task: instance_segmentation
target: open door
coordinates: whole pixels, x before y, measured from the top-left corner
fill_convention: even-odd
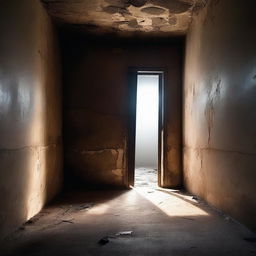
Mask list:
[[[130,187],[134,187],[135,167],[136,126],[137,91],[138,75],[141,79],[142,76],[149,78],[151,75],[155,80],[157,77],[158,97],[158,134],[157,139],[158,141],[156,147],[158,147],[157,151],[157,174],[158,186],[163,185],[164,169],[164,122],[163,104],[164,96],[163,88],[164,82],[164,71],[157,69],[145,69],[137,68],[135,69],[130,69],[128,74],[129,102],[129,106],[128,110],[129,116],[128,132],[127,151],[127,185]]]

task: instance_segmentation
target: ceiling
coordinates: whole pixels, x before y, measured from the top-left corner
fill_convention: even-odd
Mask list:
[[[154,33],[163,35],[170,34],[185,34],[190,24],[193,11],[201,7],[205,0],[41,0],[47,9],[49,14],[60,24],[68,24],[79,28],[85,31],[96,33],[119,32],[119,33],[136,32],[142,32],[150,34]]]

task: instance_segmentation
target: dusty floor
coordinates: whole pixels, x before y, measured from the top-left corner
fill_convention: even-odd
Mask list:
[[[104,191],[70,192],[48,207],[12,235],[6,239],[2,245],[1,255],[52,255],[57,256],[74,255],[136,255],[173,255],[177,256],[182,255],[233,255],[256,255],[256,245],[253,241],[254,234],[225,216],[219,214],[208,206],[186,194],[179,191],[162,189],[148,186],[140,186],[128,191]],[[124,231],[132,231],[131,234],[123,235],[117,234]],[[97,243],[100,241],[107,244],[103,245]]]

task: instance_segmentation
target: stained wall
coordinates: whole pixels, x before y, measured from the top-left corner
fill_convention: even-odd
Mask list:
[[[61,112],[60,67],[58,46],[56,38],[56,34],[51,21],[39,1],[31,0],[12,0],[8,1],[1,1],[0,6],[0,132],[0,224],[0,237],[5,236],[41,210],[44,204],[55,196],[60,189],[62,182],[62,152],[61,129]]]
[[[186,51],[184,96],[184,182],[187,189],[193,193],[205,199],[211,204],[252,228],[256,230],[256,188],[255,184],[256,176],[256,117],[255,113],[256,103],[256,56],[255,52],[256,34],[252,28],[256,26],[256,6],[255,1],[223,0],[224,1],[211,0],[205,8],[194,16],[192,25],[187,36]]]
[[[63,39],[64,73],[64,133],[65,171],[69,181],[74,177],[88,184],[97,184],[123,187],[127,185],[127,149],[129,113],[128,108],[129,103],[128,72],[129,67],[166,68],[165,101],[166,139],[165,161],[166,167],[165,187],[175,187],[181,184],[181,91],[182,39],[178,42],[158,41],[125,38],[121,39],[108,37],[91,38],[85,35],[80,37],[65,34]]]

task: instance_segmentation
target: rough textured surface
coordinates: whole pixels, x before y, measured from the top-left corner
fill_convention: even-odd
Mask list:
[[[132,32],[136,31],[143,32],[148,32],[158,34],[163,34],[167,33],[174,34],[184,34],[188,28],[191,20],[191,15],[194,9],[202,6],[205,0],[92,0],[42,0],[49,12],[49,14],[61,23],[66,23],[76,25],[80,25],[81,30],[94,33],[115,32]]]
[[[226,212],[256,230],[256,202],[255,198],[256,190],[255,182],[256,178],[256,118],[254,109],[256,108],[256,82],[255,78],[256,70],[256,57],[255,53],[256,35],[249,28],[256,25],[256,3],[252,0],[248,0],[245,5],[239,0],[232,0],[216,1],[212,0],[209,4],[194,20],[187,38],[185,77],[184,102],[184,180],[187,188],[205,199],[216,207]]]
[[[173,255],[178,256],[209,256],[224,255],[245,256],[256,255],[256,244],[248,241],[255,239],[255,235],[240,225],[234,222],[227,216],[222,216],[202,202],[193,200],[192,196],[184,194],[179,191],[167,190],[154,190],[146,188],[139,188],[131,191],[92,191],[80,193],[71,193],[61,200],[46,208],[37,216],[31,220],[18,231],[8,238],[1,247],[1,256],[10,256],[21,255],[32,256],[95,255],[113,255],[136,256],[140,255],[159,256]],[[123,231],[132,231],[132,235],[117,235]],[[104,246],[97,243],[103,238],[108,241]]]
[[[165,158],[166,172],[164,186],[168,187],[181,185],[181,79],[182,47],[183,41],[173,42],[169,40],[156,43],[149,41],[131,41],[127,40],[119,41],[104,39],[104,45],[101,38],[94,40],[87,38],[74,38],[66,34],[65,44],[63,48],[64,64],[64,127],[65,167],[68,173],[73,173],[90,183],[101,183],[107,185],[126,186],[127,158],[128,110],[128,67],[161,67],[166,68],[165,101],[165,118],[166,122],[165,133],[165,143],[166,147]]]
[[[158,173],[157,169],[144,168],[142,167],[140,168],[136,168],[135,171],[135,179],[134,186],[135,188],[139,187],[143,187],[156,188],[158,187]]]
[[[20,1],[0,1],[0,32],[1,36],[0,45],[0,137],[0,193],[1,197],[0,218],[0,237],[16,228],[39,211],[47,200],[51,199],[60,188],[62,163],[61,137],[60,88],[58,50],[55,35],[51,22],[39,1],[30,0]]]

